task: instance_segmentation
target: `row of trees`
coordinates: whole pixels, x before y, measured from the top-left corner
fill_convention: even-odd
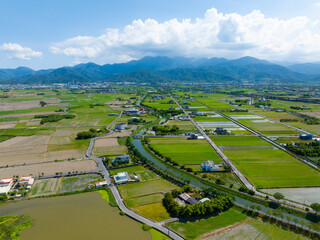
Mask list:
[[[40,118],[41,120],[40,124],[44,124],[48,122],[57,122],[63,119],[71,119],[75,118],[75,115],[71,114],[52,114],[48,115],[38,115],[33,118]]]
[[[299,155],[303,156],[316,157],[320,157],[320,142],[319,142],[313,141],[315,142],[305,143],[299,142],[292,144],[293,143],[288,143],[286,147],[291,151]]]
[[[196,203],[192,205],[188,204],[184,206],[180,206],[174,198],[172,194],[169,192],[170,193],[166,193],[164,198],[163,199],[163,204],[171,216],[180,216],[184,218],[197,217],[202,216],[206,216],[219,213],[228,209],[233,205],[233,198],[229,195],[224,196],[220,196],[211,200],[207,201],[204,203]]]
[[[156,133],[156,135],[175,135],[179,134],[179,127],[177,125],[169,126],[168,126],[157,125],[152,127],[153,131],[157,132]]]
[[[84,139],[88,139],[96,137],[98,135],[96,130],[92,128],[90,129],[88,130],[90,131],[84,131],[77,133],[77,135],[76,139],[79,140]]]

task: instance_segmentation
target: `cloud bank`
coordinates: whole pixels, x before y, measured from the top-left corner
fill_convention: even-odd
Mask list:
[[[81,59],[99,59],[106,62],[120,62],[147,56],[165,55],[172,57],[176,56],[195,57],[218,57],[235,58],[248,55],[271,60],[282,60],[309,61],[320,60],[320,38],[318,22],[313,22],[306,17],[299,17],[283,20],[276,18],[267,18],[257,9],[246,15],[240,15],[236,13],[227,14],[219,13],[216,8],[208,9],[202,18],[177,20],[173,19],[160,23],[153,19],[141,20],[136,20],[122,29],[106,29],[104,34],[100,36],[79,36],[51,45],[50,50],[56,54],[60,54]]]
[[[6,52],[8,57],[9,58],[25,60],[29,60],[34,58],[38,58],[42,56],[42,53],[37,51],[32,50],[31,48],[25,47],[22,46],[16,43],[5,43],[1,45],[0,46],[0,51]]]

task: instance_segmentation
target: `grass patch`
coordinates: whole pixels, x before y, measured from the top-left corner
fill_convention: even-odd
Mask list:
[[[25,216],[4,216],[0,217],[0,239],[5,239],[3,240],[10,239],[19,240],[20,238],[19,239],[20,234],[23,229],[31,227],[32,223],[32,221],[28,215],[23,215]]]
[[[163,206],[161,202],[159,203],[154,203],[133,208],[134,211],[139,214],[145,217],[158,222],[163,221],[167,219],[170,219],[170,215],[169,214]]]

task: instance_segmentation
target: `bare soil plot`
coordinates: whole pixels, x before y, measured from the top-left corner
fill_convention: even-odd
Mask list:
[[[44,196],[54,194],[56,194],[59,188],[62,178],[52,178],[50,179],[36,180],[30,192],[30,193],[29,197],[33,197]]]
[[[301,112],[299,113],[303,114],[314,117],[320,118],[320,112]]]
[[[46,152],[45,155],[45,161],[63,160],[66,159],[71,158],[75,158],[77,159],[85,157],[85,155],[77,150],[75,149],[69,149],[71,150],[54,151],[50,152]]]
[[[57,172],[61,172],[66,173],[76,171],[80,172],[81,171],[86,171],[93,170],[97,167],[95,162],[91,160],[82,160],[80,161],[72,161],[54,162],[35,164],[20,166],[5,168],[0,168],[0,178],[11,177],[14,175],[19,175],[19,176],[32,174],[34,176],[38,176],[39,174],[50,175],[54,174]]]
[[[3,129],[14,128],[16,124],[14,123],[12,124],[2,124],[0,125],[0,129]]]
[[[109,137],[107,138],[99,139],[96,141],[95,142],[94,150],[94,154],[98,156],[105,155],[117,155],[122,154],[127,152],[127,147],[123,145],[119,145],[118,141],[116,137]]]
[[[45,112],[31,113],[15,114],[10,115],[6,115],[6,117],[18,117],[16,118],[23,117],[31,117],[39,115],[43,115],[58,114],[66,114],[63,112],[56,112],[50,111],[52,112]]]
[[[6,102],[0,103],[0,111],[18,110],[21,110],[35,108],[40,107],[40,101],[38,100],[33,100],[31,101],[10,102]]]
[[[0,143],[0,166],[19,164],[25,164],[43,162],[45,159],[43,154],[46,153],[49,136],[43,135],[34,135],[32,136],[21,136],[10,139]]]

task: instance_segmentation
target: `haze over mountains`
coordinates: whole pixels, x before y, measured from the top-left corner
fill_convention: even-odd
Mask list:
[[[176,58],[160,57],[145,57],[139,60],[136,60],[125,63],[100,65],[93,63],[80,64],[73,67],[63,67],[55,69],[51,69],[35,71],[29,68],[21,67],[14,69],[0,69],[0,83],[13,84],[39,84],[65,83],[76,82],[99,82],[103,81],[120,82],[129,82],[152,83],[180,81],[189,82],[243,82],[243,81],[255,83],[259,82],[268,83],[320,83],[320,64],[313,63],[297,64],[286,67],[251,57],[245,57],[233,60],[228,60],[224,58],[199,59],[185,58],[180,57]]]

